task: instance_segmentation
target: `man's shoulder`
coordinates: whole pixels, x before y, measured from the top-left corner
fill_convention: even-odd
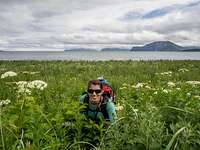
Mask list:
[[[88,94],[86,92],[84,95],[83,93],[80,97],[80,102],[84,102],[85,100],[88,96]]]

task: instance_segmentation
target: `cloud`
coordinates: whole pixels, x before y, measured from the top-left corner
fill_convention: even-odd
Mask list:
[[[146,14],[141,18],[145,19],[149,19],[151,18],[160,17],[166,15],[169,13],[171,13],[169,12],[173,10],[173,6],[172,8],[170,7],[165,7],[167,8],[157,9],[152,11]]]
[[[156,40],[172,40],[181,44],[195,43],[196,45],[200,45],[200,41],[198,39],[200,34],[200,30],[199,28],[200,22],[197,18],[200,13],[200,0],[180,0],[168,1],[156,0],[152,1],[148,0],[111,0],[107,1],[93,0],[89,1],[83,0],[49,0],[45,1],[37,0],[31,1],[33,0],[2,0],[0,3],[0,35],[0,47],[41,47],[54,47],[64,48],[70,45],[90,46],[95,44],[99,46],[116,44],[121,45],[141,45]]]
[[[193,19],[199,16],[198,15],[200,12],[200,5],[196,5],[198,6],[189,7],[179,10],[162,17],[154,19],[151,19],[152,23],[149,25],[149,29],[151,29],[160,33],[166,34],[166,33],[182,31],[187,31],[191,32],[196,31],[200,32],[199,25],[200,25],[200,21],[198,20]],[[156,26],[154,26],[156,23],[156,21],[158,25]]]
[[[169,6],[163,8],[157,9],[154,10],[148,13],[143,16],[144,19],[148,19],[162,16],[166,15],[170,13],[173,13],[175,11],[180,11],[184,9],[192,8],[198,6],[200,3],[200,1],[196,2],[194,2],[187,4],[183,5],[185,4],[179,5],[181,4],[177,5],[178,4]]]

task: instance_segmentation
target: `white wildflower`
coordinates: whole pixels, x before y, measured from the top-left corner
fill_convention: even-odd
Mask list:
[[[182,89],[180,88],[176,88],[176,90],[180,91]]]
[[[1,100],[0,103],[0,107],[6,105],[7,105],[12,102],[8,99],[4,100]]]
[[[171,90],[167,89],[169,90],[165,89],[164,88],[163,93],[166,93],[167,94],[171,92]]]
[[[142,83],[137,83],[135,87],[136,88],[138,89],[139,88],[145,87],[143,86],[146,84]]]
[[[115,105],[115,109],[118,111],[122,111],[124,107],[118,103],[116,107]]]
[[[17,92],[20,93],[26,94],[30,95],[31,93],[31,91],[28,87],[28,82],[26,81],[20,81],[16,83],[18,87],[17,86],[18,90]]]
[[[22,71],[23,74],[28,74],[32,75],[40,73],[41,72],[32,72],[26,71]]]
[[[35,80],[33,81],[28,83],[28,87],[32,89],[36,88],[35,89],[43,90],[47,87],[47,83],[43,81],[39,80]]]
[[[172,75],[172,71],[167,71],[169,72],[165,72],[159,73],[162,75],[166,75],[171,76]]]
[[[151,89],[152,88],[148,85],[146,84],[148,83],[138,83],[135,85],[133,85],[130,87],[138,89],[141,88]]]
[[[167,85],[170,87],[175,87],[176,85],[176,84],[172,82],[168,82]]]
[[[200,81],[186,81],[186,83],[194,86],[195,85],[200,85]]]
[[[189,97],[191,96],[191,93],[187,92],[189,93],[185,94]]]
[[[19,88],[17,92],[20,93],[31,95],[31,90],[27,88]]]
[[[156,91],[152,94],[157,95],[159,93]]]
[[[147,89],[151,89],[151,87],[147,85],[144,87]]]
[[[188,72],[189,70],[185,68],[182,68],[177,71],[181,72]]]
[[[196,98],[200,100],[200,96],[199,95],[195,95],[194,98]]]
[[[16,83],[18,87],[23,88],[27,87],[28,83],[27,81],[18,81],[20,82],[16,82]]]
[[[31,90],[34,89],[43,90],[47,87],[47,83],[43,81],[39,80],[35,80],[33,81],[29,81],[31,82],[25,81],[20,81],[16,83],[18,87],[18,91],[16,92],[21,93],[22,93],[30,95],[31,94]]]
[[[135,85],[130,86],[133,88],[135,88]]]
[[[3,74],[1,76],[2,79],[8,77],[17,76],[17,73],[16,73],[12,71],[7,71],[9,72],[6,72]]]
[[[164,89],[163,92],[164,93],[166,93],[167,95],[168,91],[168,90]]]

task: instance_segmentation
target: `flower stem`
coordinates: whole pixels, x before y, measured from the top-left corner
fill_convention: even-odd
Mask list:
[[[1,119],[2,111],[2,107],[0,105],[0,127],[1,133],[1,137],[3,148],[3,150],[5,150],[4,140],[3,133],[2,124]]]

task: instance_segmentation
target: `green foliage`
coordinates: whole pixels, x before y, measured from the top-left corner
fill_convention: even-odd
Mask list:
[[[188,84],[187,81],[200,81],[200,61],[100,61],[94,62],[80,61],[76,62],[66,61],[0,61],[0,75],[8,71],[13,71],[17,73],[17,76],[0,79],[0,101],[9,99],[12,103],[0,106],[0,126],[1,132],[0,149],[51,149],[89,149],[108,150],[127,149],[144,150],[177,149],[179,150],[198,149],[200,146],[200,84]],[[79,98],[82,92],[86,90],[88,80],[95,79],[102,74],[111,83],[116,95],[116,106],[120,105],[124,109],[117,111],[118,120],[111,124],[103,121],[96,123],[90,120],[86,120],[81,112],[85,106],[79,104]],[[31,94],[21,93],[18,92],[16,82],[21,81],[32,81],[35,80],[44,80],[48,85],[46,89],[42,90],[32,89]]]

